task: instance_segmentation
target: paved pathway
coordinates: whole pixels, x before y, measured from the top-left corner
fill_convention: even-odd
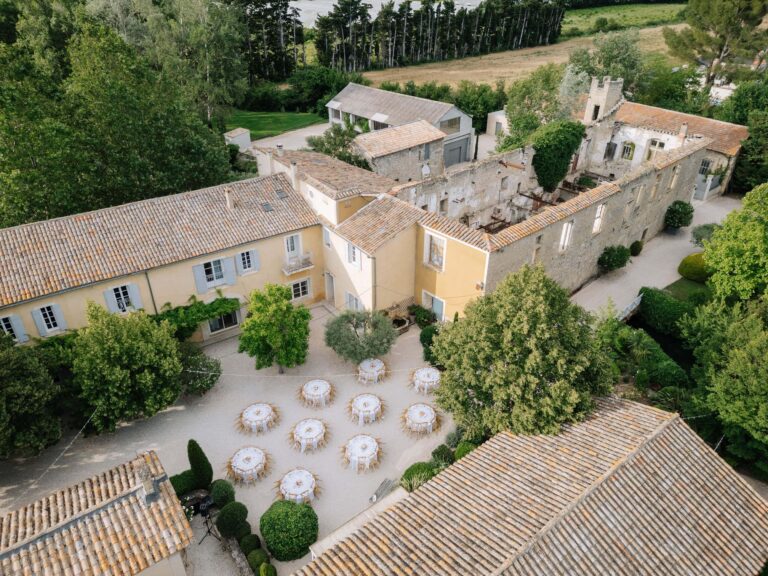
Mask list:
[[[621,310],[631,303],[642,286],[663,288],[680,278],[677,268],[681,260],[689,254],[701,250],[690,242],[692,228],[696,225],[722,221],[727,214],[740,206],[740,199],[728,196],[723,196],[704,202],[694,202],[695,210],[692,226],[681,230],[675,236],[663,232],[647,242],[641,254],[633,258],[626,267],[602,276],[590,282],[572,296],[572,300],[590,311],[596,311],[606,306],[611,299],[617,310]]]
[[[328,129],[329,125],[327,121],[302,128],[286,132],[279,135],[252,141],[252,145],[263,147],[275,147],[279,144],[283,145],[286,150],[296,150],[309,147],[306,140],[307,136],[321,135]]]

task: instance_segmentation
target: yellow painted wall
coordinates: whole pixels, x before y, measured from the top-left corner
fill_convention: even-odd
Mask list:
[[[443,300],[445,304],[444,319],[451,320],[457,311],[462,316],[465,305],[474,298],[484,295],[476,286],[484,281],[487,255],[486,253],[451,238],[435,233],[439,237],[445,238],[447,242],[444,260],[444,270],[440,272],[424,263],[424,251],[425,229],[419,225],[416,245],[415,288],[414,295],[417,303],[422,304],[422,295],[424,290]]]
[[[222,285],[218,287],[225,297],[237,297],[245,304],[250,293],[268,283],[286,284],[306,278],[310,279],[310,294],[298,302],[311,303],[324,299],[322,234],[320,225],[294,232],[301,235],[301,252],[311,252],[314,267],[288,276],[284,274],[282,269],[286,257],[284,239],[288,234],[269,238],[227,250],[153,269],[145,273],[136,274],[55,294],[48,297],[0,309],[0,316],[15,314],[22,320],[27,334],[32,338],[40,337],[31,315],[31,310],[54,303],[60,306],[68,329],[76,329],[86,325],[86,305],[89,300],[106,307],[104,290],[132,282],[139,287],[143,308],[149,313],[154,313],[167,303],[174,307],[187,304],[191,296],[196,296],[199,300],[208,301],[217,298],[217,290],[211,289],[207,294],[197,294],[192,266],[218,258],[233,257],[245,250],[258,249],[260,260],[260,271],[237,276],[235,285]]]
[[[374,197],[365,197],[360,196],[337,201],[337,223],[340,223],[355,213],[374,199]]]
[[[375,253],[375,259],[376,309],[383,309],[407,299],[413,294],[417,264],[416,253],[417,225],[412,225],[382,246]]]
[[[334,295],[327,297],[335,307],[340,310],[345,309],[346,297],[346,292],[358,297],[363,307],[371,309],[373,302],[373,273],[372,268],[373,262],[365,253],[360,252],[361,264],[360,268],[347,262],[347,241],[331,230],[330,235],[331,246],[324,249],[325,270],[334,277]]]

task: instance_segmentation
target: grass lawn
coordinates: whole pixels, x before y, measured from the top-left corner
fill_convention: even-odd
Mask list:
[[[622,28],[641,28],[682,21],[679,14],[685,8],[685,4],[630,4],[568,10],[565,15],[562,24],[562,37],[567,37],[591,33],[592,28],[598,18],[605,18],[616,21]]]
[[[328,121],[313,113],[277,112],[255,112],[236,110],[227,118],[226,125],[227,130],[241,127],[249,129],[253,140],[279,135],[285,132]]]
[[[679,300],[684,301],[688,301],[696,294],[702,293],[711,298],[711,289],[706,285],[683,278],[681,278],[665,288],[670,294]]]

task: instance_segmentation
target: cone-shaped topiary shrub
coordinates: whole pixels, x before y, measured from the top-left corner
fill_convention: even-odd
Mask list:
[[[196,488],[204,489],[208,489],[213,479],[213,469],[208,459],[199,444],[191,438],[188,442],[187,450],[190,467],[196,481]]]

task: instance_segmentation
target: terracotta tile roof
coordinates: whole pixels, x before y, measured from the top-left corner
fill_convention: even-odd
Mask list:
[[[435,213],[430,212],[421,219],[420,224],[427,228],[470,245],[481,250],[490,251],[492,248],[491,240],[492,236],[481,230],[472,229],[455,219],[446,217]]]
[[[291,162],[295,162],[297,167],[297,175],[319,188],[323,193],[336,200],[362,195],[376,195],[387,192],[397,183],[393,180],[370,171],[360,168],[321,153],[302,150],[284,150],[280,153],[275,149],[258,147],[254,149],[264,154],[272,154],[273,160],[290,168]]]
[[[441,140],[445,137],[445,133],[423,120],[361,134],[355,138],[354,142],[368,157],[377,158],[420,145]]]
[[[43,576],[65,574],[128,576],[136,574],[187,547],[191,543],[192,531],[159,459],[154,452],[147,452],[130,461],[80,483],[58,491],[4,516],[0,522],[0,573],[4,576]]]
[[[401,574],[453,576],[498,574],[535,576],[580,575],[755,575],[768,557],[768,504],[701,440],[678,416],[617,398],[598,399],[596,411],[583,422],[567,426],[556,436],[528,436],[500,433],[296,572],[296,576],[387,575]]]
[[[749,136],[747,127],[702,117],[631,102],[624,102],[617,110],[615,120],[629,125],[656,130],[669,133],[678,134],[683,123],[688,123],[688,135],[700,135],[713,139],[708,149],[732,156],[737,154],[741,146],[741,142]]]
[[[353,83],[350,83],[327,103],[328,107],[369,119],[377,115],[374,119],[392,126],[396,126],[419,120],[425,120],[431,124],[435,124],[448,112],[454,108],[453,104],[383,90]]]
[[[213,187],[0,230],[0,307],[92,283],[130,274],[222,250],[317,224],[317,217],[300,195],[293,190],[287,177],[283,174],[235,182]],[[227,210],[224,189],[229,189],[234,207]],[[269,203],[273,211],[264,211],[263,203]],[[277,197],[278,190],[286,193],[284,198]]]
[[[341,223],[335,228],[335,232],[358,247],[367,254],[372,255],[382,246],[401,232],[414,224],[428,213],[392,196],[386,195],[381,195]]]

